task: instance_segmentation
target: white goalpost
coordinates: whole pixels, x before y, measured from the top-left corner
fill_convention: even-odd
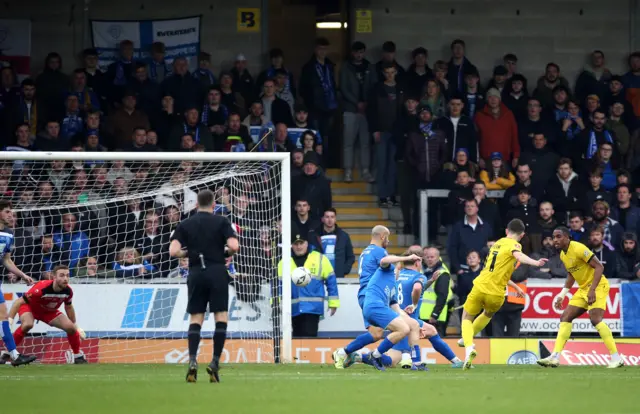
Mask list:
[[[186,314],[188,259],[172,259],[168,253],[170,235],[180,221],[192,214],[196,206],[196,195],[199,190],[210,189],[216,194],[216,214],[225,215],[237,229],[241,248],[229,265],[229,310],[228,337],[221,362],[293,363],[290,266],[284,265],[281,279],[277,274],[277,262],[289,263],[291,259],[291,186],[290,157],[289,153],[114,152],[0,152],[0,199],[12,202],[14,217],[9,227],[13,230],[15,243],[12,256],[19,268],[36,280],[47,279],[57,264],[69,266],[78,324],[88,334],[81,346],[90,363],[183,363],[188,361],[186,334],[189,322]],[[65,334],[38,322],[18,348],[21,353],[36,355],[42,363],[69,363],[73,360]],[[2,289],[9,308],[29,288],[2,269]],[[204,362],[212,358],[213,315],[206,315],[198,359]],[[18,322],[12,329],[22,329]]]

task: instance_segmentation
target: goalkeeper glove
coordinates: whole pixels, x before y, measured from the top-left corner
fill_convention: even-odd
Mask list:
[[[79,334],[81,339],[84,340],[86,339],[86,335],[85,331],[76,324],[75,326],[77,331]]]

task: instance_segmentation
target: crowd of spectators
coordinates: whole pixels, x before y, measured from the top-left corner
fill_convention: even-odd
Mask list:
[[[345,182],[351,182],[357,164],[365,181],[375,183],[380,207],[401,206],[405,234],[418,234],[417,190],[435,188],[451,189],[448,200],[432,202],[429,227],[433,241],[441,223],[449,228],[448,252],[454,274],[466,272],[469,251],[482,252],[490,241],[500,237],[507,219],[521,218],[527,226],[524,252],[550,256],[548,232],[560,223],[570,225],[576,239],[585,241],[608,258],[608,277],[638,278],[637,234],[640,227],[637,186],[640,181],[640,144],[637,117],[640,112],[640,52],[629,55],[629,72],[618,76],[607,69],[604,52],[595,50],[572,88],[555,63],[549,63],[533,83],[517,72],[518,56],[506,53],[490,79],[481,82],[478,70],[465,55],[465,42],[457,38],[451,44],[451,58],[429,65],[429,52],[420,46],[411,52],[412,63],[406,70],[396,61],[396,44],[385,41],[381,58],[376,64],[366,60],[366,44],[354,41],[348,58],[337,67],[327,56],[329,41],[319,38],[297,82],[278,48],[269,52],[270,64],[254,78],[248,71],[246,58],[240,53],[231,69],[218,72],[207,53],[200,53],[196,69],[189,71],[189,61],[180,57],[167,64],[162,43],[153,44],[148,60],[136,61],[132,41],[121,41],[119,59],[106,68],[99,68],[97,50],[84,50],[82,66],[66,74],[59,53],[49,53],[42,73],[19,83],[11,66],[0,69],[0,143],[7,151],[272,151],[292,153],[292,199],[295,203],[294,228],[312,235],[311,244],[330,256],[340,278],[349,272],[354,259],[349,237],[337,224],[326,167],[343,161]],[[28,255],[44,257],[36,266],[63,259],[82,275],[181,275],[186,265],[165,258],[168,235],[177,222],[195,208],[195,189],[184,186],[202,171],[202,165],[186,162],[168,169],[159,163],[59,162],[46,165],[19,163],[0,165],[0,194],[21,206],[78,205],[58,214],[28,211],[17,216],[16,230],[35,240]],[[272,252],[278,248],[263,244],[276,238],[278,224],[265,219],[261,202],[275,195],[264,194],[259,182],[246,182],[229,195],[229,187],[217,188],[221,209],[257,243],[249,248]],[[340,118],[342,130],[342,151],[336,151],[339,140],[331,131]],[[486,197],[489,190],[504,190],[504,197],[497,202]],[[153,190],[160,195],[140,200],[132,195]]]

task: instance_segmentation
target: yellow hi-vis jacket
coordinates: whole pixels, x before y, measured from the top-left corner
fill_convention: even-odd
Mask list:
[[[324,315],[325,285],[328,293],[328,306],[331,308],[338,308],[340,304],[336,277],[332,266],[327,257],[316,251],[311,251],[308,256],[303,266],[312,274],[312,280],[307,286],[299,287],[291,283],[292,295],[292,317],[302,314],[313,314]],[[283,266],[282,259],[278,264],[278,275],[281,279]],[[290,263],[291,271],[297,268],[293,257]],[[281,295],[281,289],[279,289],[279,295]]]
[[[437,294],[434,289],[436,282],[427,289],[425,291],[422,298],[422,304],[419,313],[419,318],[422,320],[428,321],[431,317],[435,307],[437,299],[438,299]],[[453,283],[450,277],[447,297],[445,305],[438,316],[437,321],[443,322],[447,320],[448,311],[448,307],[447,303],[453,298]],[[432,270],[425,272],[425,274],[429,279],[435,271],[440,270],[441,273],[450,275],[450,272],[447,266],[443,263]]]

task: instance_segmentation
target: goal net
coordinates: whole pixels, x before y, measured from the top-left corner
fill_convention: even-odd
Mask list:
[[[222,361],[233,363],[255,362],[270,363],[291,361],[291,315],[290,283],[283,283],[279,297],[278,260],[290,261],[290,175],[288,154],[266,153],[22,153],[1,152],[0,158],[0,199],[12,201],[14,215],[9,226],[14,234],[13,261],[34,280],[47,280],[57,264],[70,266],[76,322],[87,334],[81,348],[91,363],[184,363],[188,361],[186,334],[189,322],[186,312],[189,259],[173,259],[168,254],[171,233],[181,221],[195,212],[197,191],[210,188],[216,195],[215,213],[226,216],[237,229],[241,249],[229,264],[229,311],[228,334]],[[69,363],[74,361],[64,333],[39,321],[18,347],[20,353],[36,355],[42,363]],[[9,309],[29,288],[3,269],[3,290]],[[198,360],[206,362],[212,359],[214,317],[206,314]],[[17,316],[13,329],[22,329]],[[288,265],[282,279],[289,280]]]

